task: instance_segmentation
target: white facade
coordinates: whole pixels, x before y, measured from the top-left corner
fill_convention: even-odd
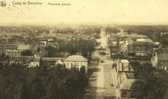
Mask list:
[[[34,61],[30,62],[30,63],[28,67],[30,68],[33,67],[39,67],[40,66],[40,62],[38,61]]]
[[[157,52],[155,52],[151,59],[152,66],[156,68],[158,64],[158,57]]]
[[[29,50],[30,49],[30,45],[26,44],[19,44],[17,47],[17,49],[22,51],[25,50]]]
[[[88,68],[88,61],[85,57],[78,55],[73,55],[68,57],[67,57],[64,62],[65,62],[65,67],[69,69],[74,68],[76,68],[80,70],[82,66],[83,67],[84,65],[86,72]]]
[[[21,56],[21,54],[19,50],[11,50],[9,49],[5,51],[5,55],[12,57]]]

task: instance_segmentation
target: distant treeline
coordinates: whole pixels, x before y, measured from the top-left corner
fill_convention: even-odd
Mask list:
[[[125,32],[131,33],[135,33],[147,35],[148,37],[155,41],[158,41],[162,43],[162,44],[167,46],[168,44],[168,35],[166,35],[162,36],[161,33],[162,32],[168,32],[168,25],[126,25],[128,26],[124,25],[126,26],[119,26],[123,29],[124,29]]]
[[[124,32],[130,33],[134,33],[146,35],[154,41],[162,42],[160,43],[167,46],[168,44],[168,35],[161,35],[162,32],[168,32],[168,25],[119,25],[115,27],[106,27],[106,31],[109,33],[116,33],[120,32],[121,29],[125,31]]]
[[[84,26],[86,25],[78,26],[67,26],[61,25],[63,26],[42,26],[44,25],[38,26],[28,25],[25,25],[21,26],[0,26],[0,33],[5,33],[3,32],[8,33],[45,33],[43,32],[47,33],[51,32],[56,33],[77,33],[75,32],[80,33],[99,33],[100,31],[100,30],[99,26],[86,26],[88,25]]]
[[[2,26],[4,25],[0,26],[0,32],[19,32],[17,33],[22,32],[50,32],[51,29],[54,32],[64,32],[64,33],[68,32],[72,33],[70,32],[77,32],[86,33],[90,32],[95,33],[99,33],[101,28],[103,27],[99,25],[78,25],[74,26],[68,25],[58,25],[54,26],[53,24],[53,26],[41,25],[22,25],[16,26],[18,25],[14,26]],[[114,27],[112,26],[107,26],[103,28],[105,28],[107,32],[120,32],[120,29],[122,29],[126,32],[143,33],[153,33],[168,32],[168,25],[119,25]]]
[[[97,25],[79,25],[75,26],[71,25],[66,25],[50,26],[44,25],[39,26],[27,25],[23,25],[21,26],[0,26],[0,33],[34,33],[38,34],[43,33],[77,33],[82,33],[88,35],[90,35],[92,33],[97,33],[97,34],[101,32],[101,29],[103,26]],[[162,44],[167,45],[168,43],[168,36],[166,35],[165,34],[163,38],[161,35],[161,32],[168,32],[168,25],[119,25],[115,26],[105,26],[104,27],[107,33],[116,33],[120,32],[120,29],[122,29],[126,32],[131,33],[137,33],[146,35],[152,39],[152,40],[161,42]]]
[[[122,25],[118,27],[122,27],[120,28],[124,29],[124,31],[128,32],[143,33],[154,33],[159,32],[157,33],[164,32],[168,32],[168,25]]]

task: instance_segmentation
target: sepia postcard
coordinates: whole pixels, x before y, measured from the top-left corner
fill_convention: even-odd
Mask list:
[[[168,99],[168,15],[167,11],[168,7],[168,0],[0,0],[0,99]]]

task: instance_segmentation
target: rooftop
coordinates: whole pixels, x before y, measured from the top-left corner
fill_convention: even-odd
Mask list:
[[[80,55],[72,55],[68,57],[64,60],[67,61],[82,61],[87,62],[88,60],[84,57]]]
[[[135,42],[134,42],[130,45],[141,46],[153,46],[155,44],[151,42],[143,42],[137,41]]]

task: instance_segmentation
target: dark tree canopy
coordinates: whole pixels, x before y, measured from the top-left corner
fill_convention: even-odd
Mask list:
[[[165,96],[167,91],[168,91],[168,73],[166,71],[160,70],[157,69],[151,66],[151,64],[143,64],[133,63],[135,67],[134,67],[136,75],[138,75],[138,77],[143,81],[140,83],[140,87],[136,88],[134,89],[136,89],[138,94],[137,94],[136,98],[139,99],[167,99],[163,97]],[[133,84],[132,87],[133,88],[136,84]]]
[[[60,65],[54,66],[56,67],[49,68],[49,66],[43,67],[27,68],[23,66],[20,64],[13,64],[9,65],[1,65],[0,74],[0,99],[81,99],[85,92],[86,87],[88,83],[87,75],[77,70],[69,70]]]

